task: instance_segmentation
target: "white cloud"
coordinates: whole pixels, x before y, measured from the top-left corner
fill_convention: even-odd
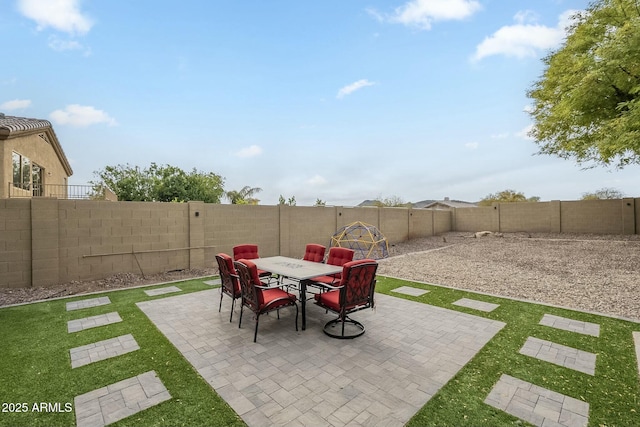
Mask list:
[[[56,30],[72,34],[85,34],[90,30],[93,25],[92,20],[84,13],[80,9],[81,0],[18,0],[18,8],[21,13],[28,18],[34,20],[38,26],[38,30],[42,30],[48,27],[52,27]]]
[[[478,148],[479,147],[479,143],[477,142],[470,142],[465,144],[465,148],[472,150],[474,150]]]
[[[490,137],[493,139],[504,139],[508,137],[509,135],[509,133],[507,132],[501,132],[503,133],[492,134]]]
[[[31,100],[26,100],[14,99],[16,100],[7,101],[1,104],[0,105],[0,109],[7,110],[19,110],[28,108],[31,104]]]
[[[307,184],[315,186],[322,185],[327,183],[327,180],[323,177],[320,175],[316,175],[311,178],[307,180]]]
[[[83,106],[76,104],[65,106],[65,110],[56,110],[50,114],[50,118],[55,122],[62,125],[70,125],[76,127],[86,127],[94,124],[105,123],[111,126],[118,124],[115,120],[102,110],[98,110],[91,106]]]
[[[535,139],[528,135],[533,128],[533,124],[530,124],[518,132],[516,134],[517,137],[528,140],[532,140]]]
[[[514,17],[516,24],[502,27],[490,36],[485,38],[477,47],[471,60],[478,61],[486,57],[494,55],[502,55],[519,58],[536,57],[542,52],[559,46],[566,35],[566,28],[571,22],[571,18],[577,11],[569,10],[560,15],[557,27],[549,27],[535,23],[536,15],[530,11],[520,11]]]
[[[364,87],[371,86],[377,84],[366,79],[362,79],[341,88],[338,92],[337,97],[339,99],[356,91]]]
[[[91,53],[91,49],[85,46],[77,41],[73,40],[63,40],[56,36],[50,36],[49,39],[48,46],[52,49],[60,52],[64,51],[79,50],[83,51],[85,56],[89,56]]]
[[[467,18],[481,9],[481,4],[475,0],[412,0],[407,3],[395,9],[393,14],[386,16],[373,9],[368,9],[367,12],[377,20],[401,24],[425,30],[429,30],[433,22],[439,21],[460,20]]]
[[[251,145],[251,146],[243,148],[234,154],[239,157],[243,158],[254,157],[260,155],[263,151],[261,147],[257,145]]]

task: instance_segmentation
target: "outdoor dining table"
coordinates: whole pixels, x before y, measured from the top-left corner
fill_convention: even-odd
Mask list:
[[[308,280],[318,276],[331,275],[342,272],[343,267],[316,262],[307,261],[295,258],[280,256],[253,259],[252,261],[258,268],[287,278],[299,280],[300,284],[300,297],[302,312],[302,330],[306,330],[306,287]]]

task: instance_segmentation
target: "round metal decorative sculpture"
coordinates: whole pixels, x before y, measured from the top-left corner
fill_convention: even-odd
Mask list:
[[[354,260],[365,259],[381,259],[389,256],[388,243],[386,238],[377,227],[360,221],[356,221],[341,228],[331,237],[330,247],[342,247],[354,250]]]

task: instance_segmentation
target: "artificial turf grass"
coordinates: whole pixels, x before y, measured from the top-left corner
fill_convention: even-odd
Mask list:
[[[376,290],[382,293],[505,322],[506,326],[409,421],[408,426],[454,425],[489,426],[522,424],[522,421],[484,403],[485,398],[503,373],[589,403],[589,425],[597,426],[620,425],[640,425],[638,403],[640,399],[640,387],[632,331],[640,329],[640,324],[632,322],[570,310],[501,298],[450,288],[383,277],[379,277]],[[597,354],[595,377],[520,354],[519,350],[529,336],[535,337]],[[545,313],[600,324],[600,337],[592,337],[539,325],[540,320]],[[498,309],[487,313],[451,304],[463,297],[499,304]],[[390,292],[395,288],[408,285],[431,291],[419,297],[413,297]]]
[[[171,399],[126,418],[113,425],[245,425],[235,412],[217,394],[134,303],[179,294],[175,293],[152,297],[147,296],[144,291],[155,287],[145,287],[33,304],[0,309],[3,343],[0,353],[3,362],[0,366],[0,392],[3,402],[27,403],[29,409],[37,402],[60,402],[63,409],[68,402],[72,404],[76,396],[151,370],[155,371],[171,395]],[[116,357],[71,369],[69,352],[71,348],[131,333],[141,349]],[[0,426],[64,426],[75,425],[75,412],[38,412],[29,411],[0,413]],[[117,311],[122,318],[122,322],[68,334],[66,321]],[[107,295],[112,304],[67,312],[65,308],[67,302]],[[199,279],[178,283],[183,293],[212,289]]]
[[[640,325],[599,316],[472,293],[465,291],[404,281],[379,276],[377,288],[378,292],[506,322],[506,326],[412,418],[408,425],[522,425],[521,421],[482,402],[500,376],[504,373],[588,402],[590,406],[590,425],[639,425],[637,399],[640,394],[631,331],[640,329]],[[136,306],[137,302],[173,296],[179,293],[150,297],[143,293],[152,286],[92,296],[108,295],[112,302],[108,305],[68,312],[64,311],[67,302],[90,297],[84,296],[0,310],[3,343],[0,368],[0,395],[6,400],[33,402],[72,402],[75,396],[154,369],[171,394],[172,399],[120,421],[114,425],[244,425],[242,421]],[[599,354],[595,377],[541,361],[517,353],[529,335]],[[127,333],[131,333],[141,346],[140,350],[75,369],[70,368],[69,349]],[[537,325],[544,312],[601,324],[601,334],[599,339]],[[75,425],[75,413],[11,414],[1,413],[0,425]],[[124,322],[67,334],[66,321],[106,313],[118,310]],[[450,304],[464,297],[500,304],[500,308],[488,313]],[[389,291],[405,284],[432,291],[420,297],[409,297]],[[211,289],[199,280],[178,283],[183,293]]]

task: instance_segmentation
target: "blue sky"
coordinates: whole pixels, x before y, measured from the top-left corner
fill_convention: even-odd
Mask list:
[[[100,0],[0,0],[0,31],[5,66],[0,68],[0,111],[6,114],[50,120],[74,171],[70,184],[85,184],[107,165],[127,164],[145,167],[153,162],[220,174],[225,178],[225,190],[238,190],[244,186],[261,187],[260,204],[277,204],[279,196],[295,197],[299,205],[312,205],[318,198],[330,205],[355,205],[366,199],[398,197],[407,202],[445,198],[474,201],[507,188],[546,200],[576,200],[584,193],[609,186],[636,197],[640,171],[636,165],[620,171],[601,168],[584,170],[572,161],[536,155],[537,147],[526,135],[531,122],[526,110],[531,103],[525,93],[543,72],[542,56],[561,45],[571,11],[586,8],[588,0],[269,0],[114,1]]]

